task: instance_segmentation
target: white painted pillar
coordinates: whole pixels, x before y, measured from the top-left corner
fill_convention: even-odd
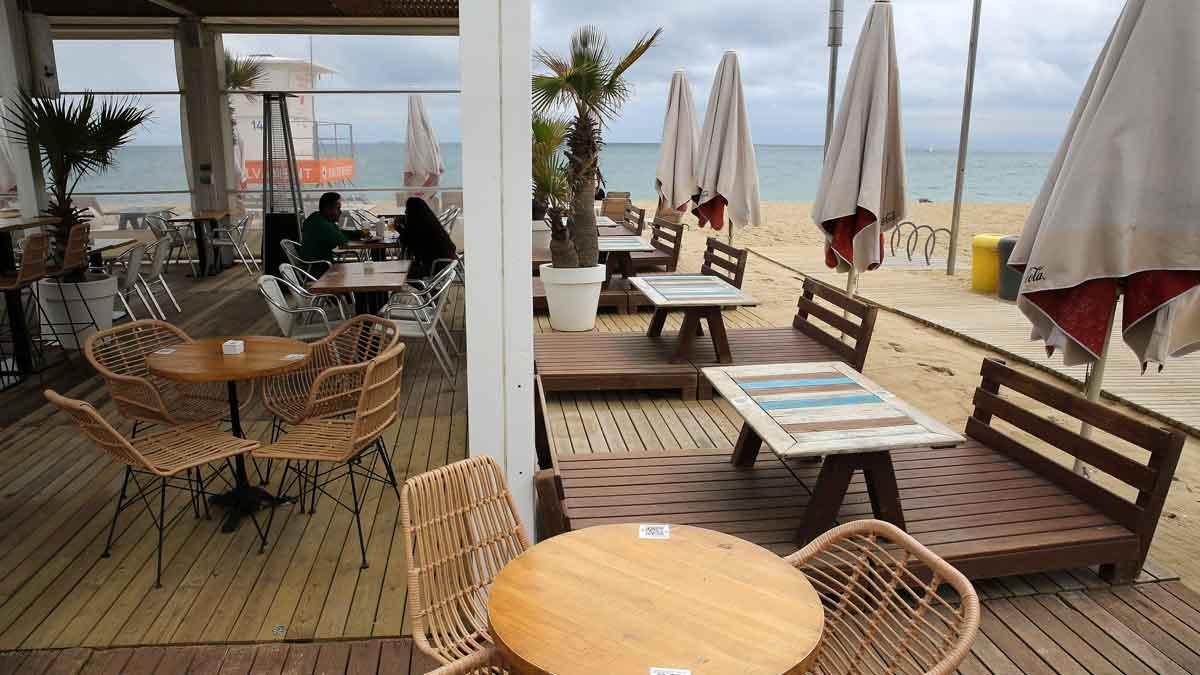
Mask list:
[[[15,101],[22,90],[29,91],[32,81],[24,19],[19,9],[17,0],[0,0],[0,96],[6,104],[10,101]],[[7,133],[0,129],[0,142],[8,144],[17,180],[19,206],[24,217],[35,217],[48,206],[38,150],[8,141]]]
[[[179,27],[175,43],[178,80],[183,94],[181,98],[182,130],[186,170],[191,191],[192,210],[228,209],[227,176],[229,165],[226,155],[227,143],[224,137],[224,119],[227,113],[224,95],[224,67],[222,42],[219,34],[195,20],[184,20]]]
[[[466,315],[468,370],[469,454],[493,456],[504,468],[522,518],[529,528],[534,524],[534,490],[532,478],[537,467],[534,440],[531,272],[530,184],[531,166],[530,58],[531,22],[530,0],[461,0],[460,5],[460,54],[466,278]]]

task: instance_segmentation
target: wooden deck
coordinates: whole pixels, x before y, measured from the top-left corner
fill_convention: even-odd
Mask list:
[[[858,294],[883,308],[935,327],[979,345],[994,349],[1014,359],[1080,384],[1087,374],[1084,367],[1065,367],[1059,354],[1048,358],[1041,342],[1030,341],[1030,324],[1012,302],[1002,300],[995,296],[972,292],[964,288],[971,271],[965,268],[955,280],[935,271],[889,271],[884,270],[861,275]],[[1118,320],[1113,330],[1109,363],[1105,372],[1104,395],[1195,434],[1200,434],[1200,407],[1194,404],[1200,397],[1200,358],[1183,358],[1172,361],[1160,373],[1152,369],[1143,374],[1135,354],[1122,342]],[[819,259],[810,250],[784,247],[753,248],[761,262],[771,261],[793,271],[814,276],[836,286],[845,286],[845,277],[824,269]]]
[[[247,525],[231,536],[219,533],[219,519],[207,521],[184,516],[167,532],[162,589],[153,589],[155,532],[144,512],[127,511],[111,559],[99,558],[121,476],[117,466],[83,441],[74,424],[44,404],[35,380],[0,396],[5,408],[24,406],[31,410],[0,430],[0,600],[0,650],[133,645],[397,637],[407,633],[405,562],[398,523],[399,505],[391,490],[374,483],[366,497],[363,518],[371,567],[362,571],[351,514],[326,500],[315,515],[302,515],[286,505],[276,515],[268,550],[259,556],[253,528]],[[455,382],[446,381],[423,342],[413,342],[407,356],[401,397],[402,417],[385,435],[400,480],[466,456],[466,382],[462,362]],[[196,283],[176,275],[173,286],[185,311],[179,324],[193,336],[277,333],[250,278],[237,268]],[[46,374],[62,392],[94,402],[105,416],[127,432],[130,425],[117,417],[105,388],[84,363]],[[243,423],[249,434],[264,440],[269,434],[269,420],[257,410]],[[461,329],[462,311],[455,298],[453,330]]]

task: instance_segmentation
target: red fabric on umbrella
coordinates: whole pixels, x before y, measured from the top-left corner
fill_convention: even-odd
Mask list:
[[[876,216],[865,208],[858,207],[855,214],[823,222],[821,226],[831,237],[827,242],[825,253],[825,262],[828,268],[837,268],[840,259],[850,265],[854,262],[854,238],[862,231],[877,221]],[[883,232],[879,233],[879,259],[882,260],[884,243]],[[869,271],[875,269],[879,266],[879,262],[872,262],[868,267]]]
[[[723,227],[725,223],[725,209],[728,203],[724,196],[719,195],[693,209],[692,213],[698,218],[700,227],[710,224],[714,231],[720,231]]]

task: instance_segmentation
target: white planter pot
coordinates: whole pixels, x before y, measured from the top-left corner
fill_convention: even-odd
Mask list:
[[[102,277],[91,277],[86,281],[75,284],[64,282],[60,290],[58,283],[52,280],[38,281],[38,294],[41,306],[49,320],[54,326],[65,349],[79,349],[88,336],[96,330],[89,325],[85,329],[82,324],[89,324],[93,316],[100,330],[106,330],[112,327],[114,299],[117,292],[118,278],[106,275]],[[43,337],[53,338],[54,334],[49,327],[42,327]],[[67,323],[74,323],[78,328],[77,334],[68,327]]]
[[[600,265],[591,267],[558,269],[549,263],[540,266],[540,276],[545,288],[551,325],[554,330],[576,332],[593,330],[595,323],[601,287],[606,275],[606,266]]]

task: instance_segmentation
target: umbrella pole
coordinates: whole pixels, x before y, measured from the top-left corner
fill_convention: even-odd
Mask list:
[[[973,90],[976,66],[982,0],[974,0],[967,69],[957,162],[955,187],[947,264],[947,275],[953,276],[955,272],[963,193],[973,98]]]
[[[856,293],[858,285],[858,272],[852,264],[848,273],[846,287],[846,294],[851,297],[854,297]]]
[[[844,7],[844,0],[830,0],[828,45],[830,49],[827,95],[826,118],[824,154],[828,148],[834,122],[838,63],[838,52],[842,42]]]
[[[1085,395],[1088,401],[1097,402],[1100,398],[1104,375],[1116,313],[1116,305],[1114,301],[1107,323],[1107,327],[1099,360],[1090,365],[1088,374],[1085,381]],[[1074,471],[1081,475],[1087,476],[1087,466],[1080,460],[1076,459],[1074,465]],[[1083,422],[1080,429],[1080,434],[1086,438],[1091,438],[1093,429],[1090,424]]]

